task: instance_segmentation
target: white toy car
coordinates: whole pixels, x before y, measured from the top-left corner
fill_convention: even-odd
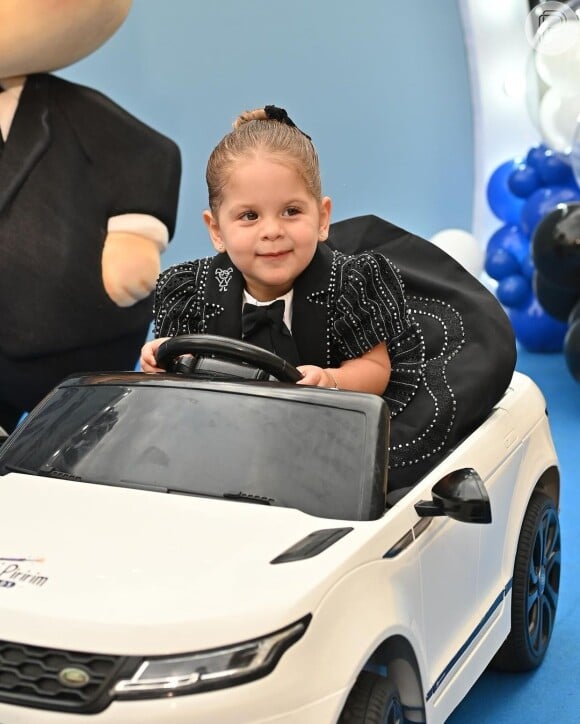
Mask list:
[[[531,380],[516,372],[507,392],[486,421],[403,495],[385,496],[389,415],[385,402],[377,396],[259,380],[265,374],[292,381],[293,369],[263,351],[255,358],[243,343],[224,342],[224,372],[263,367],[254,379],[204,379],[202,375],[115,373],[68,378],[38,406],[0,449],[0,723],[5,724],[147,723],[234,724],[271,722],[293,724],[444,722],[490,662],[515,671],[534,668],[543,660],[554,625],[560,577],[559,473],[542,394]],[[169,357],[180,356],[186,348],[170,348]]]

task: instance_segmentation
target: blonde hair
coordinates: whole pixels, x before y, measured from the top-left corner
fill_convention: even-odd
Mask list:
[[[206,170],[206,181],[208,190],[209,204],[212,213],[216,214],[223,198],[223,191],[233,166],[239,159],[264,152],[288,162],[293,165],[314,198],[320,201],[322,196],[318,155],[310,139],[288,119],[284,111],[280,110],[287,120],[275,120],[268,116],[265,108],[242,112],[234,122],[232,131],[222,138],[210,155]]]

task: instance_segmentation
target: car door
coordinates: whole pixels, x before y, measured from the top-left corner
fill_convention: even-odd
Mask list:
[[[422,588],[424,644],[428,669],[428,680],[424,682],[424,693],[428,700],[437,695],[447,680],[476,626],[477,590],[481,530],[482,526],[459,522],[443,516],[434,518],[419,539]]]
[[[490,499],[492,520],[487,524],[461,522],[444,516],[431,518],[431,522],[419,540],[422,582],[424,638],[429,669],[429,681],[426,687],[426,696],[436,699],[451,680],[457,668],[477,645],[501,612],[509,581],[505,580],[502,571],[502,553],[508,522],[509,503],[519,461],[518,448],[509,414],[502,410],[496,410],[493,416],[461,446],[453,454],[452,470],[467,467],[473,468],[480,476]],[[437,474],[433,479],[433,485],[438,479]]]

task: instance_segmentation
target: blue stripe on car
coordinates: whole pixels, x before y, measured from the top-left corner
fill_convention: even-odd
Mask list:
[[[430,699],[439,688],[455,665],[468,649],[492,616],[495,611],[508,594],[512,587],[512,579],[510,579],[504,588],[497,597],[482,619],[465,642],[453,657],[445,668],[437,678],[431,689],[427,692],[426,701]]]

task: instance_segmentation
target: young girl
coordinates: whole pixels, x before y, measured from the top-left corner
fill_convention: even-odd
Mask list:
[[[352,257],[330,249],[324,243],[329,233],[332,200],[322,195],[318,157],[309,136],[296,127],[283,109],[270,106],[239,115],[233,130],[223,138],[211,154],[206,172],[210,208],[202,214],[217,255],[173,266],[159,276],[155,298],[155,339],[142,347],[141,367],[144,372],[158,372],[154,353],[167,336],[196,333],[214,334],[244,340],[272,350],[297,366],[303,375],[302,384],[383,394],[392,375],[401,377],[402,387],[419,374],[420,346],[416,328],[409,314],[399,273],[381,253],[363,253]]]

